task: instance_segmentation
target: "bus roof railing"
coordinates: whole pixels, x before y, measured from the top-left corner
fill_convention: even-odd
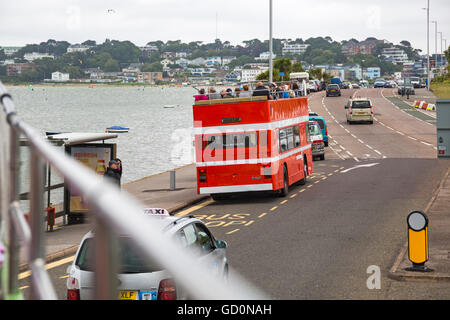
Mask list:
[[[69,188],[82,194],[89,204],[96,220],[96,265],[95,278],[96,284],[95,299],[117,299],[116,276],[117,266],[111,239],[122,234],[129,235],[132,244],[138,253],[142,254],[145,261],[155,261],[166,269],[180,286],[186,289],[194,299],[228,300],[240,299],[268,299],[267,295],[255,287],[235,272],[231,272],[227,282],[217,278],[208,267],[200,263],[192,253],[182,249],[174,239],[162,231],[163,223],[157,219],[149,219],[142,214],[142,208],[146,207],[125,192],[121,192],[118,188],[98,177],[94,173],[72,158],[60,152],[41,137],[36,130],[19,118],[11,97],[0,81],[0,102],[3,106],[6,121],[10,128],[10,139],[6,142],[3,136],[0,141],[0,149],[9,141],[10,153],[10,167],[9,214],[2,213],[0,224],[5,223],[10,236],[6,239],[8,254],[8,284],[1,283],[1,287],[7,296],[17,296],[18,288],[17,284],[19,239],[24,244],[28,260],[28,265],[32,267],[31,284],[31,299],[57,299],[56,294],[44,265],[45,250],[44,245],[41,215],[43,211],[42,199],[45,161],[49,163],[64,179]],[[30,195],[30,221],[29,226],[23,218],[23,213],[18,205],[18,142],[20,135],[24,135],[30,143],[30,166],[31,172]],[[4,119],[0,118],[0,129],[3,124]]]

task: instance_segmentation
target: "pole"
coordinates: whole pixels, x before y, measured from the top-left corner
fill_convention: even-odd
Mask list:
[[[435,24],[435,49],[436,59],[437,57],[438,52],[437,47],[437,32],[438,34],[437,27],[437,21],[433,21],[431,22]]]
[[[442,32],[438,32],[440,35],[441,44],[440,57],[440,64],[442,64],[442,53],[443,55],[442,48],[443,48],[442,43]]]
[[[273,59],[272,54],[273,50],[272,35],[272,25],[273,21],[272,16],[273,9],[272,0],[269,0],[269,17],[270,15],[269,22],[269,83],[272,83],[273,81]]]
[[[430,88],[430,59],[429,42],[429,24],[430,26],[429,19],[429,0],[427,0],[427,89],[429,92]]]

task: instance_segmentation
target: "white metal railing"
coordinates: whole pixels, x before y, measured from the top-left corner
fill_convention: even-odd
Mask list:
[[[7,284],[2,283],[3,298],[18,295],[18,270],[20,247],[20,242],[25,248],[29,265],[32,271],[31,292],[31,299],[57,299],[52,283],[45,269],[44,257],[45,253],[42,223],[44,180],[44,172],[46,162],[62,176],[70,189],[80,192],[89,203],[95,217],[96,225],[96,271],[101,265],[101,272],[96,272],[96,299],[116,299],[116,264],[109,261],[115,261],[110,239],[115,235],[126,234],[131,236],[132,243],[145,260],[154,259],[174,277],[179,285],[185,288],[194,299],[228,300],[235,299],[267,299],[268,297],[234,272],[230,276],[227,283],[213,275],[211,270],[199,262],[191,253],[184,250],[169,236],[162,232],[161,221],[151,221],[142,214],[143,205],[133,198],[112,185],[98,178],[95,174],[75,160],[60,152],[43,139],[34,129],[18,117],[11,97],[0,81],[0,99],[9,129],[9,179],[8,191],[1,187],[0,192],[8,192],[8,211],[0,216],[0,230],[6,230],[5,242],[7,247]],[[30,147],[30,167],[31,171],[30,194],[30,220],[28,225],[20,208],[18,197],[19,175],[19,165],[18,142],[21,135],[28,139]],[[7,143],[4,136],[0,136],[0,151]],[[0,173],[0,184],[5,186],[5,175],[2,176],[3,169]],[[0,117],[0,130],[5,120]],[[0,202],[0,209],[6,205]],[[5,201],[4,193],[0,201]]]

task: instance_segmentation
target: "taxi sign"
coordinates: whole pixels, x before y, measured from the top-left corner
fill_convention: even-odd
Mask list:
[[[169,216],[169,212],[165,209],[161,208],[144,208],[143,211],[145,215],[158,216]]]

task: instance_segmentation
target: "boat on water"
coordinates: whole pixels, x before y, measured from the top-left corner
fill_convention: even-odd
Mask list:
[[[107,128],[106,128],[105,132],[108,133],[121,133],[128,132],[129,130],[129,128],[120,126],[112,126]]]

